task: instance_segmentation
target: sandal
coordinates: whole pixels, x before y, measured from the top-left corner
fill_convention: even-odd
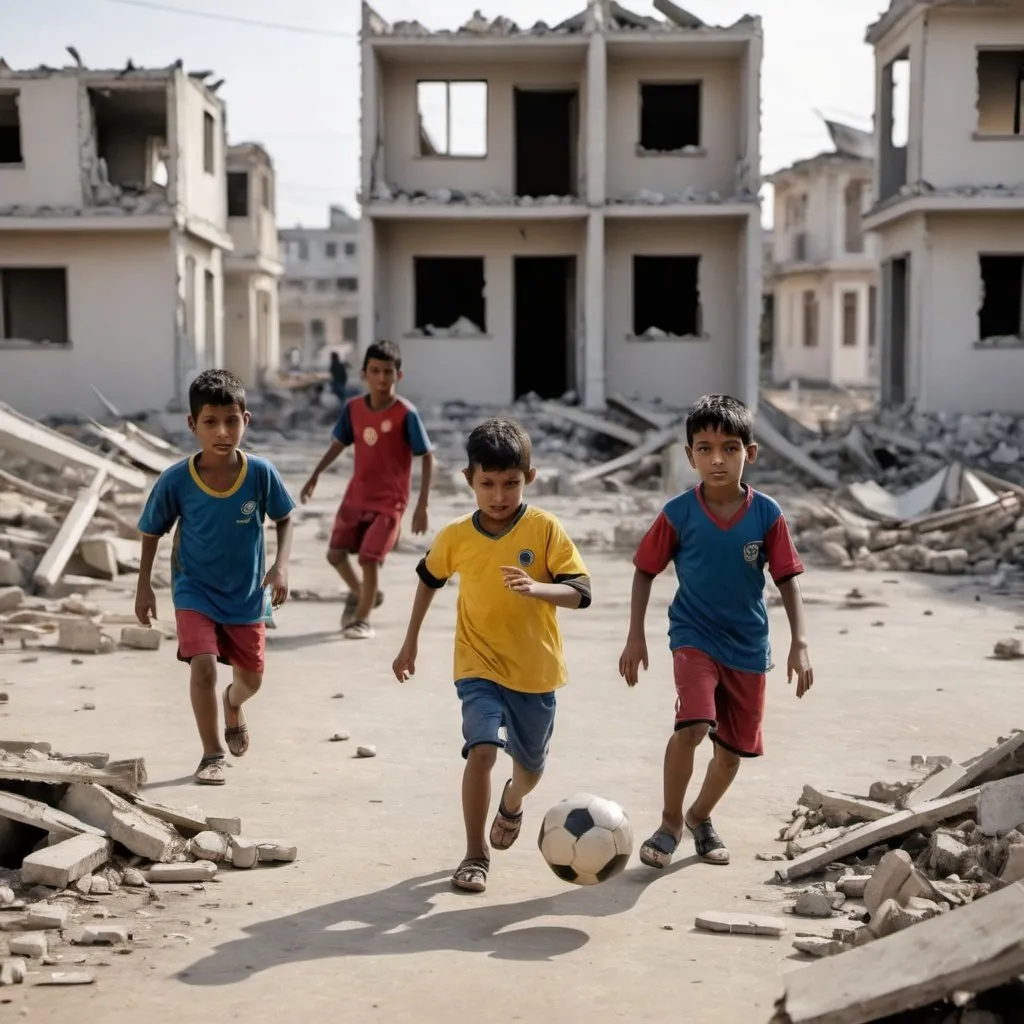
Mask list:
[[[451,883],[457,889],[470,892],[483,892],[486,888],[489,865],[489,860],[485,858],[466,858],[460,864],[452,876]]]
[[[354,621],[354,616],[359,604],[359,597],[350,591],[345,600],[344,608],[341,620],[341,627],[343,630]],[[382,591],[378,590],[374,603],[374,609],[379,608],[382,604],[384,600],[384,595]]]
[[[693,836],[697,855],[701,860],[711,864],[720,865],[727,865],[730,860],[730,854],[724,843],[712,824],[711,819],[706,819],[695,826],[690,825],[684,817],[684,824]]]
[[[209,755],[202,758],[194,776],[195,783],[199,785],[224,785],[226,781],[224,775],[224,755]]]
[[[365,620],[353,620],[345,629],[343,634],[345,639],[354,640],[360,640],[374,638],[375,632],[371,624]]]
[[[504,787],[498,809],[492,824],[489,837],[492,848],[499,850],[507,850],[514,844],[521,831],[523,816],[522,810],[515,814],[511,814],[505,809],[504,800],[506,792],[511,784],[510,779]]]
[[[224,739],[230,753],[236,757],[241,757],[246,753],[249,747],[249,736],[245,718],[240,706],[236,709],[230,704],[229,693],[232,683],[224,691],[222,700],[225,717]],[[237,711],[239,718],[238,726],[228,727],[226,723],[229,711]]]
[[[639,857],[642,863],[652,868],[663,869],[669,865],[680,841],[674,834],[664,828],[660,828],[641,846]]]

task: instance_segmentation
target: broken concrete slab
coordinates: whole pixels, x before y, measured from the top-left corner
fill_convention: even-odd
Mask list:
[[[31,959],[44,959],[48,954],[48,942],[46,934],[40,931],[13,936],[9,939],[8,948],[11,955],[17,957],[25,957]]]
[[[682,435],[681,428],[661,431],[646,438],[642,444],[621,456],[598,465],[589,467],[572,475],[571,482],[576,485],[600,478],[635,465],[647,456],[655,454],[674,442],[679,441]]]
[[[28,855],[23,861],[21,871],[22,882],[27,885],[38,884],[60,889],[67,888],[71,883],[106,863],[111,858],[113,845],[111,840],[85,834],[67,839],[55,845],[38,850]]]
[[[821,958],[845,952],[853,948],[852,945],[825,937],[809,936],[793,940],[793,946],[797,951],[816,958]]]
[[[644,440],[643,434],[622,425],[575,407],[553,402],[545,402],[542,406],[543,411],[552,416],[560,417],[586,429],[603,434],[631,447],[638,447]]]
[[[978,796],[977,815],[978,827],[982,834],[989,836],[996,836],[1013,830],[1024,824],[1024,775],[1015,775],[1000,780],[982,785]]]
[[[870,881],[872,875],[866,875],[852,874],[840,878],[836,883],[837,889],[849,898],[858,900],[863,899],[867,885]]]
[[[786,932],[786,923],[769,916],[747,914],[734,912],[707,911],[696,915],[695,927],[700,930],[722,933],[764,936],[777,938]]]
[[[215,863],[223,862],[227,858],[230,845],[230,836],[207,830],[199,833],[190,840],[188,847],[189,853],[195,858],[199,860],[211,861]]]
[[[906,806],[951,795],[969,787],[1004,760],[1016,754],[1024,745],[1024,730],[1017,730],[1003,742],[993,747],[967,765],[952,764],[929,777],[901,801],[901,805]]]
[[[259,843],[236,836],[230,836],[229,862],[237,869],[251,869],[259,862]]]
[[[87,972],[54,972],[35,983],[41,986],[69,986],[90,985],[94,983],[94,976]]]
[[[1006,860],[1000,874],[1000,880],[1009,884],[1024,880],[1024,844],[1016,844],[1011,846],[1007,852]]]
[[[933,903],[938,904],[944,901],[944,897],[927,877],[915,867],[911,871],[909,876],[895,897],[902,906],[908,906],[913,899],[923,899]]]
[[[152,884],[165,883],[203,882],[211,880],[217,873],[217,865],[211,861],[198,861],[193,863],[183,862],[160,864],[155,864],[144,872],[146,881]]]
[[[58,622],[58,634],[57,647],[71,653],[98,654],[109,648],[110,641],[105,639],[105,634],[100,624],[87,619],[64,619]]]
[[[133,936],[128,927],[124,925],[105,924],[96,926],[86,926],[78,937],[72,940],[74,945],[91,946],[105,946],[123,944],[129,942]]]
[[[866,886],[863,899],[868,911],[874,914],[882,903],[890,899],[895,899],[909,878],[913,869],[913,859],[903,850],[893,850],[886,854],[879,863]]]
[[[179,809],[146,799],[141,796],[135,796],[132,801],[139,810],[173,826],[182,834],[203,832],[210,827],[202,811],[196,807]]]
[[[889,805],[828,790],[818,790],[811,786],[805,785],[799,803],[813,810],[820,810],[824,815],[827,822],[832,823],[832,817],[867,821],[879,820],[893,813],[893,808]]]
[[[968,849],[967,845],[963,843],[953,836],[944,832],[936,832],[930,837],[925,856],[925,860],[929,871],[937,878],[942,879],[958,873],[960,864]]]
[[[229,836],[237,837],[241,835],[242,829],[241,819],[236,817],[229,817],[207,816],[206,821],[206,825],[209,830],[215,832],[223,833]]]
[[[60,840],[83,834],[91,834],[102,837],[106,834],[102,829],[97,828],[45,803],[0,790],[0,817],[45,830]]]
[[[93,782],[126,795],[135,795],[140,781],[140,760],[112,762],[104,768],[97,768],[55,758],[33,759],[26,755],[17,755],[0,752],[0,779],[9,779],[30,782],[44,782],[54,785]]]
[[[29,907],[28,913],[25,922],[25,928],[42,931],[51,930],[62,930],[67,923],[69,912],[67,907],[55,904],[38,903]]]
[[[798,836],[787,844],[787,853],[796,858],[811,851],[832,843],[840,839],[851,831],[851,827],[837,827],[839,828],[826,829],[816,832],[809,832]]]

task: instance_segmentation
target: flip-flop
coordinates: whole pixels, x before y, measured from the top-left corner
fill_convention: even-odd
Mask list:
[[[680,841],[677,837],[664,828],[660,828],[641,846],[639,857],[642,863],[652,868],[663,869],[669,865]]]
[[[485,891],[486,887],[489,868],[489,860],[485,858],[466,858],[460,864],[452,875],[451,883],[454,887],[463,891],[479,893]]]
[[[235,708],[230,705],[229,694],[232,683],[224,691],[222,701],[225,717],[224,739],[230,753],[236,757],[241,757],[246,753],[249,747],[249,735],[246,720],[241,707]],[[234,727],[227,727],[227,717],[229,710],[237,712],[239,716],[239,724]]]
[[[511,784],[510,779],[504,787],[498,809],[492,824],[489,838],[491,847],[498,850],[507,850],[512,846],[520,834],[523,818],[523,810],[511,815],[505,808],[504,801],[505,794]]]

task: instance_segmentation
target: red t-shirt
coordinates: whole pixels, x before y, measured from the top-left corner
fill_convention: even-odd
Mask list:
[[[432,447],[421,418],[413,405],[397,396],[392,404],[380,410],[372,409],[368,396],[360,396],[347,402],[331,436],[340,443],[354,448],[354,473],[344,496],[343,503],[365,511],[392,513],[404,511],[408,503],[411,485],[412,457],[425,455]]]

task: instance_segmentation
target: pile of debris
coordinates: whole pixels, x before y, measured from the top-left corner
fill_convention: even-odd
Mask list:
[[[132,940],[132,927],[106,910],[95,914],[95,904],[120,892],[148,895],[153,885],[167,883],[202,885],[214,879],[221,865],[248,870],[259,864],[295,861],[296,847],[277,841],[254,841],[243,837],[240,819],[208,816],[196,807],[179,810],[146,800],[137,792],[147,777],[142,759],[111,761],[107,754],[65,755],[53,753],[47,743],[0,741],[0,922],[0,952],[14,959],[0,960],[0,986],[25,981],[28,959],[52,966],[63,962],[59,950],[67,943],[79,946],[123,946]],[[89,984],[92,974],[81,972],[68,975],[59,972],[41,984]],[[86,924],[76,919],[82,906],[102,924]]]
[[[649,206],[707,204],[715,205],[726,204],[752,203],[757,201],[757,195],[745,192],[730,196],[724,196],[716,191],[705,192],[691,187],[685,190],[664,192],[644,188],[632,193],[610,197],[608,201],[612,205],[644,205]],[[699,151],[699,147],[686,147],[672,152],[684,153]],[[650,152],[663,152],[653,150]]]
[[[495,189],[478,191],[447,187],[407,190],[379,179],[375,184],[370,198],[377,201],[419,205],[430,204],[480,206],[547,206],[570,205],[582,202],[579,197],[571,195],[559,195],[535,196],[507,194]]]
[[[932,765],[933,773],[920,782],[875,782],[865,798],[806,786],[791,821],[779,834],[787,852],[760,856],[778,862],[775,880],[782,884],[823,874],[825,879],[794,893],[793,915],[824,920],[841,916],[847,920],[829,935],[799,934],[794,944],[799,952],[823,959],[846,953],[839,962],[787,975],[785,993],[774,1021],[781,1023],[834,1019],[826,1014],[857,1009],[859,1015],[841,1016],[844,1021],[869,1021],[902,1011],[915,1010],[962,993],[981,993],[1024,977],[1024,865],[1024,731],[1016,731],[988,751],[960,765],[947,758],[913,759],[913,767]],[[919,924],[912,936],[896,934]],[[983,1018],[997,1024],[1002,1016]]]

